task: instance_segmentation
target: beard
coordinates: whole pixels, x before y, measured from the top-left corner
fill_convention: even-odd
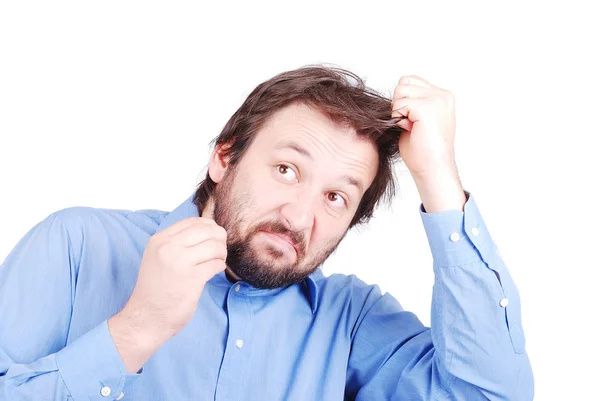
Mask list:
[[[312,256],[307,248],[306,233],[289,230],[280,220],[271,220],[256,223],[244,230],[245,214],[253,209],[254,202],[250,192],[251,181],[246,179],[238,180],[239,184],[245,186],[238,190],[234,190],[235,166],[230,166],[223,180],[217,185],[213,194],[214,202],[213,220],[227,230],[227,251],[226,266],[243,281],[256,288],[271,289],[289,286],[300,282],[310,275],[329,257],[346,234],[347,230],[341,237],[332,239],[323,248],[315,250]],[[296,250],[296,260],[292,263],[286,262],[285,254],[279,249],[270,245],[266,245],[266,253],[262,254],[252,246],[252,239],[261,231],[285,235],[291,240]]]

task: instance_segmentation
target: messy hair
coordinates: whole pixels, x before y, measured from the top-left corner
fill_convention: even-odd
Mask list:
[[[374,180],[364,194],[349,227],[367,222],[372,216],[377,205],[381,202],[389,203],[395,194],[396,186],[393,171],[393,162],[400,158],[398,147],[398,139],[402,129],[397,124],[399,117],[392,117],[391,99],[366,86],[364,81],[355,74],[345,69],[320,65],[312,65],[281,73],[257,86],[228,121],[220,133],[212,142],[213,146],[224,145],[222,156],[229,158],[229,164],[235,167],[265,122],[277,111],[293,103],[301,103],[316,109],[341,126],[353,128],[359,137],[373,142],[377,149],[379,158],[377,173]],[[217,186],[207,173],[205,179],[198,184],[193,200],[200,214]]]

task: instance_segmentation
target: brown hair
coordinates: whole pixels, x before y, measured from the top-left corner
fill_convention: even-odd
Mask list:
[[[349,228],[361,223],[366,223],[373,215],[375,207],[383,200],[389,203],[396,192],[392,164],[396,159],[400,159],[398,148],[398,138],[403,129],[396,124],[401,119],[392,117],[391,100],[365,85],[364,81],[352,72],[340,68],[317,65],[312,65],[281,73],[257,86],[226,124],[220,134],[211,142],[214,146],[230,144],[223,152],[223,156],[230,156],[230,165],[234,166],[240,159],[266,120],[277,111],[295,102],[300,102],[319,110],[336,123],[353,128],[360,137],[373,141],[378,149],[379,159],[378,171],[374,180],[363,196]],[[207,172],[206,178],[198,185],[193,200],[200,214],[215,189],[216,185]]]

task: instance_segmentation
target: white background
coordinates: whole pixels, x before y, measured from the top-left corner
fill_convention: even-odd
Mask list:
[[[0,235],[0,261],[30,228],[55,210],[77,205],[107,208],[172,210],[189,196],[204,174],[211,140],[254,87],[279,72],[312,63],[331,63],[354,71],[376,89],[389,94],[402,74],[417,74],[454,93],[457,104],[456,158],[464,187],[472,193],[520,291],[527,348],[536,378],[536,400],[595,399],[597,388],[600,333],[598,329],[599,164],[598,159],[599,73],[598,54],[600,33],[594,11],[575,2],[514,4],[391,2],[335,3],[211,4],[163,2],[18,2],[0,4],[0,210],[3,214]],[[433,278],[430,253],[418,212],[419,196],[407,170],[399,166],[400,193],[390,209],[381,209],[369,226],[349,236],[325,267],[325,273],[344,272],[378,284],[428,324]]]

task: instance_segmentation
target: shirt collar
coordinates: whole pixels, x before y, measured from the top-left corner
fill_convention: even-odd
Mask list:
[[[197,206],[193,203],[193,199],[194,195],[193,194],[176,208],[165,216],[158,227],[156,232],[159,232],[163,230],[177,222],[186,218],[193,217],[199,217]]]
[[[163,230],[175,223],[186,218],[199,216],[197,207],[193,202],[194,194],[193,194],[171,212],[165,216],[158,227],[156,233]],[[301,286],[302,291],[310,305],[312,313],[315,314],[317,310],[318,302],[318,290],[317,281],[324,277],[324,275],[320,267],[304,280],[297,285]],[[278,293],[281,289],[270,290],[254,289],[254,291],[262,293],[273,292],[273,294]],[[228,282],[223,271],[219,276]]]

